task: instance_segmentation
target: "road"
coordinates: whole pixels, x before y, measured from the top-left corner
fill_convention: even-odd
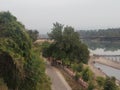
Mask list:
[[[51,78],[52,85],[51,86],[52,90],[73,90],[71,88],[65,80],[61,73],[57,70],[59,69],[54,68],[56,67],[51,66],[49,62],[47,62],[46,67],[46,71],[47,75]]]

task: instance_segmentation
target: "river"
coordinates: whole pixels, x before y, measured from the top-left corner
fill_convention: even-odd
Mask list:
[[[106,57],[103,57],[109,60],[115,61],[116,63],[120,63],[120,56],[116,56],[116,55],[120,55],[120,42],[114,41],[116,42],[103,41],[99,41],[85,40],[84,43],[87,44],[87,45],[89,48],[90,53],[98,55],[106,55]],[[112,77],[110,76],[114,76],[116,79],[120,80],[120,70],[107,66],[102,64],[96,63],[93,65],[97,68],[100,68],[106,75]]]
[[[93,64],[96,66],[94,67],[100,68],[105,74],[106,72],[106,75],[111,77],[112,76],[116,77],[116,79],[120,80],[120,70],[114,68],[104,65],[97,63]]]

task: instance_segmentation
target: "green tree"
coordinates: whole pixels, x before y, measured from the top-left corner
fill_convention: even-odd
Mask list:
[[[57,22],[53,24],[53,27],[51,33],[48,33],[48,37],[49,35],[50,39],[53,39],[57,42],[61,42],[62,40],[62,34],[63,26],[65,26]]]
[[[104,88],[104,90],[117,90],[117,85],[116,87],[115,79],[113,78],[107,77],[105,81]]]
[[[39,33],[37,30],[27,30],[28,33],[33,42],[38,39]]]
[[[61,48],[64,52],[65,50],[66,56],[66,58],[68,58],[70,62],[75,62],[73,61],[78,58],[75,57],[77,57],[79,52],[77,52],[79,49],[79,45],[81,44],[79,34],[78,36],[78,32],[77,34],[74,30],[75,29],[70,26],[66,26],[64,29],[63,34],[63,39],[61,44]]]
[[[87,63],[88,61],[89,56],[89,52],[86,46],[87,45],[82,44],[80,40],[79,34],[73,30],[75,29],[70,26],[63,27],[64,25],[58,23],[54,23],[56,24],[53,24],[53,28],[51,32],[51,33],[48,34],[50,38],[54,40],[54,44],[53,42],[48,49],[52,50],[51,51],[51,56],[56,60],[58,59],[64,61],[62,62],[66,62],[63,60],[69,60],[70,64],[73,62],[81,63],[79,62]]]

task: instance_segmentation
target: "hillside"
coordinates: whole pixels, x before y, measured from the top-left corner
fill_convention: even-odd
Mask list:
[[[48,79],[45,73],[45,68],[44,63],[42,59],[40,59],[39,53],[35,52],[33,48],[34,47],[31,42],[31,40],[24,26],[19,22],[15,16],[11,15],[11,13],[9,12],[0,12],[0,81],[4,87],[5,85],[7,89],[8,87],[8,90],[50,90],[49,80]],[[0,88],[2,87],[0,83]]]

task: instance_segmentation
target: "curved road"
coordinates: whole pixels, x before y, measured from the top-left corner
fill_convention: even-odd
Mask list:
[[[51,85],[52,90],[73,90],[71,88],[65,80],[61,73],[57,70],[59,69],[55,69],[57,68],[51,66],[49,62],[47,62],[46,67],[46,71],[47,75],[51,78],[52,86]]]

